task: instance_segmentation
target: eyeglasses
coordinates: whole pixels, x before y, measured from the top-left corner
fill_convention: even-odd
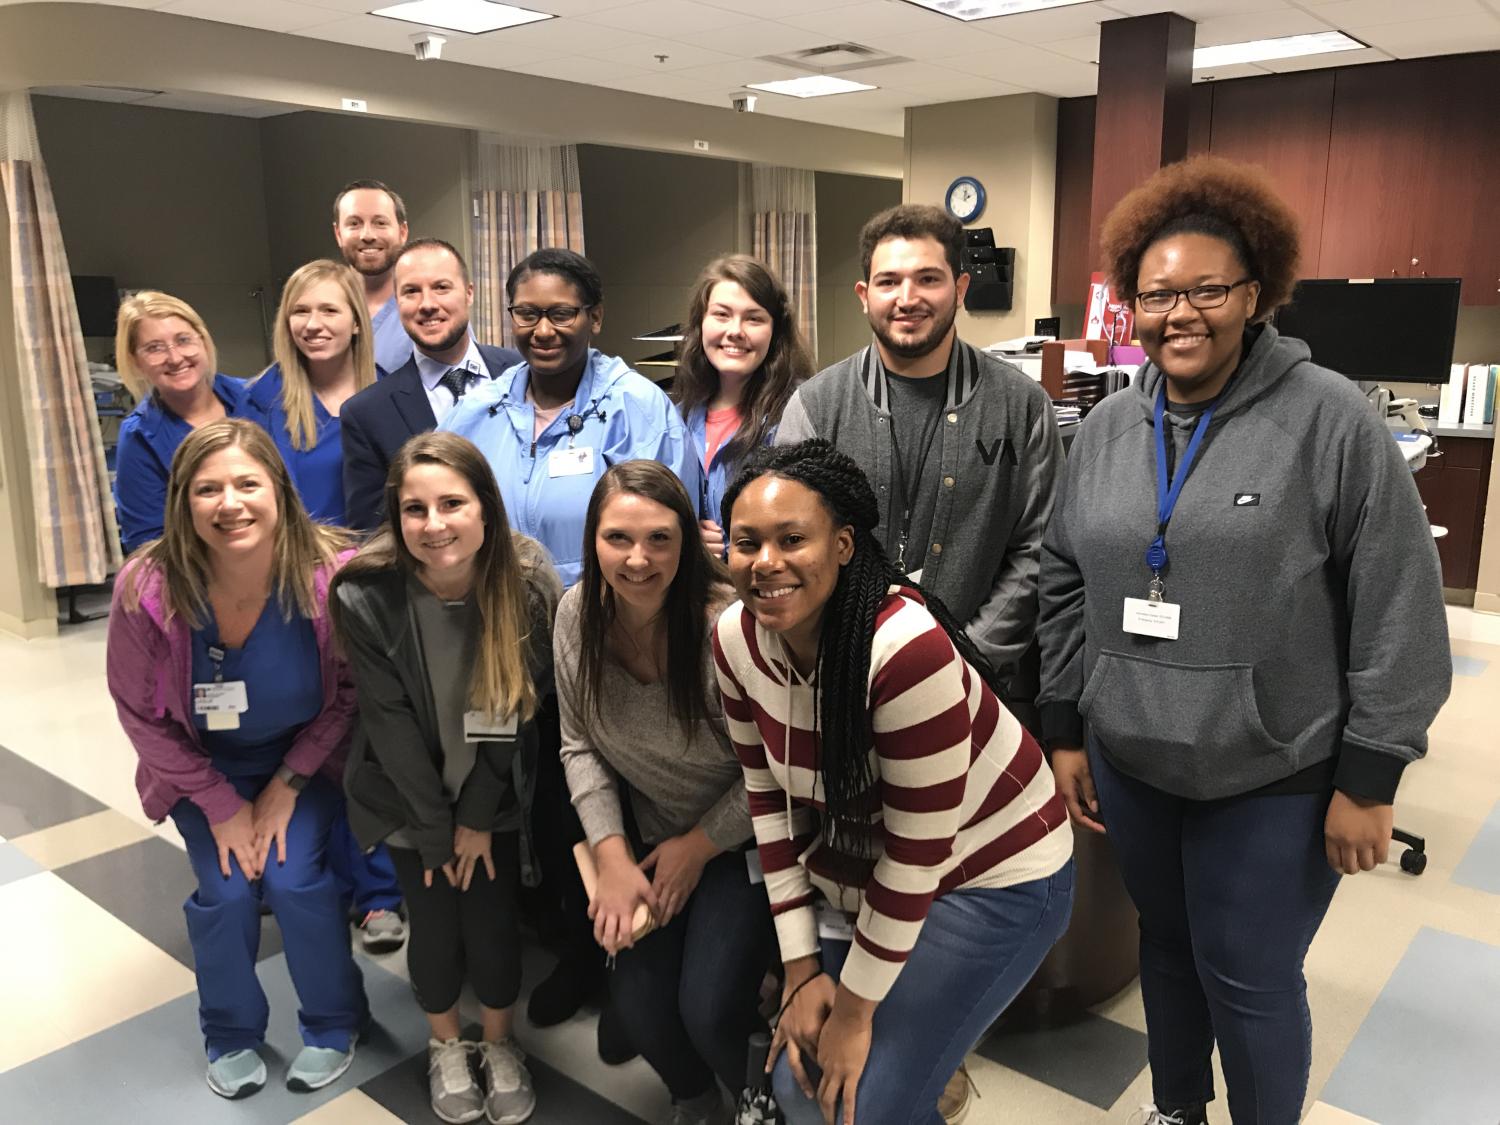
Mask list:
[[[516,305],[506,308],[518,327],[534,327],[544,317],[557,327],[567,327],[573,324],[580,313],[594,306],[579,306],[559,305],[544,309],[528,305]]]
[[[1171,312],[1182,297],[1186,297],[1191,307],[1201,310],[1222,306],[1226,302],[1230,291],[1242,285],[1248,284],[1254,279],[1246,278],[1229,285],[1215,284],[1198,286],[1185,290],[1162,289],[1140,293],[1135,297],[1141,311],[1153,314],[1163,314]]]
[[[153,341],[135,349],[138,355],[154,363],[164,361],[173,350],[182,357],[190,357],[201,353],[203,341],[198,334],[182,333],[170,341]]]

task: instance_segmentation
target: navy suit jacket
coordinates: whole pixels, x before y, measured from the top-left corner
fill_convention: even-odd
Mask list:
[[[339,411],[342,435],[343,475],[347,527],[361,531],[374,530],[384,519],[384,491],[389,466],[398,450],[412,436],[435,429],[436,422],[413,355],[402,367],[348,399]],[[492,379],[523,360],[514,349],[479,344],[478,349]]]

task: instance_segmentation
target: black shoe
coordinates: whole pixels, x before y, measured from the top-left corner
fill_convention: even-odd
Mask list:
[[[537,985],[532,992],[527,1005],[528,1019],[534,1027],[542,1028],[552,1026],[571,1018],[592,997],[599,991],[603,983],[603,965],[591,954],[586,958],[561,960],[546,979]]]
[[[613,1001],[606,1001],[601,1010],[597,1027],[597,1049],[600,1059],[608,1065],[614,1066],[624,1064],[640,1054],[631,1041],[622,1023],[616,1015]]]

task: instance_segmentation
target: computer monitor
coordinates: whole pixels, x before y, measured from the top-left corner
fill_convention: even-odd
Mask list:
[[[117,317],[120,301],[114,278],[105,276],[73,275],[71,280],[80,321],[81,333],[84,337],[114,337]]]
[[[1281,334],[1300,339],[1308,344],[1313,362],[1360,381],[1446,383],[1452,362],[1460,297],[1459,278],[1390,278],[1370,280],[1305,280],[1298,282],[1291,302],[1276,313],[1275,323]]]

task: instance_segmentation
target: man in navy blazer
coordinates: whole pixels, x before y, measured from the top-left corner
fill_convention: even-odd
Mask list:
[[[395,295],[401,324],[414,343],[413,356],[405,365],[347,400],[340,412],[343,449],[343,478],[348,526],[361,531],[373,530],[384,520],[384,491],[389,465],[400,448],[411,436],[433,430],[474,381],[496,377],[522,360],[516,350],[477,344],[468,328],[474,292],[462,255],[448,242],[428,238],[409,242],[394,266]]]

